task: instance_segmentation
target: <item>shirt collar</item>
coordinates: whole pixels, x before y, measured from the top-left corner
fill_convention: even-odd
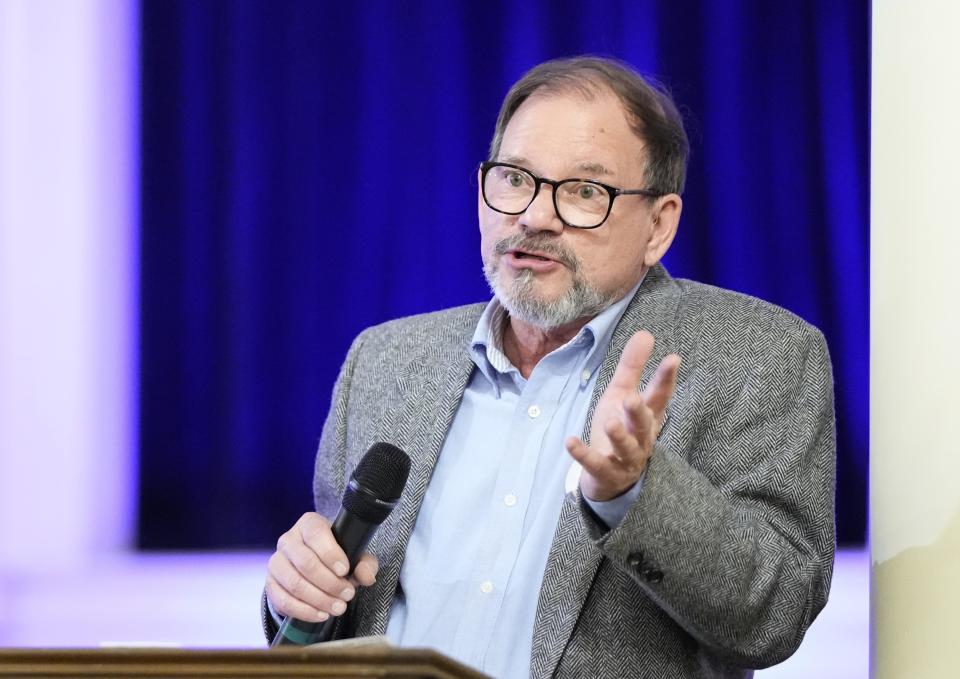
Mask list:
[[[514,373],[516,379],[522,379],[519,373],[506,356],[503,349],[503,332],[510,315],[494,295],[483,311],[470,342],[470,354],[477,367],[493,385],[499,395],[498,377]],[[576,347],[587,353],[584,369],[591,376],[602,362],[614,330],[621,317],[643,282],[645,274],[638,283],[620,299],[592,319],[569,342],[553,351],[563,351],[570,347]]]

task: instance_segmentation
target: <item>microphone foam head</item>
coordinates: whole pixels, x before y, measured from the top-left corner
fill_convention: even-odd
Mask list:
[[[343,498],[343,506],[362,519],[371,523],[379,523],[384,520],[398,500],[405,486],[409,474],[410,460],[406,453],[390,443],[378,442],[373,445],[361,459],[351,477],[351,483]]]

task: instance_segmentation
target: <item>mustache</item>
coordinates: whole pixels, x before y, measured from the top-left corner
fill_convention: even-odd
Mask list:
[[[493,251],[498,255],[502,256],[515,249],[544,253],[553,259],[560,262],[575,272],[579,270],[580,266],[579,259],[570,251],[556,242],[553,237],[545,236],[526,236],[522,234],[515,234],[497,242]]]

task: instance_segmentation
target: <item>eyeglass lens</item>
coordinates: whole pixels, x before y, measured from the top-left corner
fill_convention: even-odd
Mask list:
[[[610,206],[611,195],[602,186],[593,182],[581,180],[564,180],[555,189],[555,204],[561,219],[572,226],[587,227],[598,226],[605,218]],[[538,182],[530,173],[509,166],[495,165],[490,167],[485,176],[483,189],[485,199],[493,209],[510,214],[518,214],[527,209],[535,197]]]

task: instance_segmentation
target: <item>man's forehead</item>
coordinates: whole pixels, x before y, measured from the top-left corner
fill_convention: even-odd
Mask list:
[[[613,170],[601,162],[594,160],[584,159],[580,160],[574,159],[569,165],[570,169],[592,176],[608,176],[614,174]],[[531,158],[521,155],[506,154],[508,155],[501,155],[500,161],[532,169],[534,162]]]
[[[609,89],[597,89],[588,96],[582,91],[572,90],[536,92],[521,104],[505,128],[498,155],[499,160],[521,166],[552,179],[574,177],[618,179],[642,171],[645,142],[634,131],[620,98]]]

